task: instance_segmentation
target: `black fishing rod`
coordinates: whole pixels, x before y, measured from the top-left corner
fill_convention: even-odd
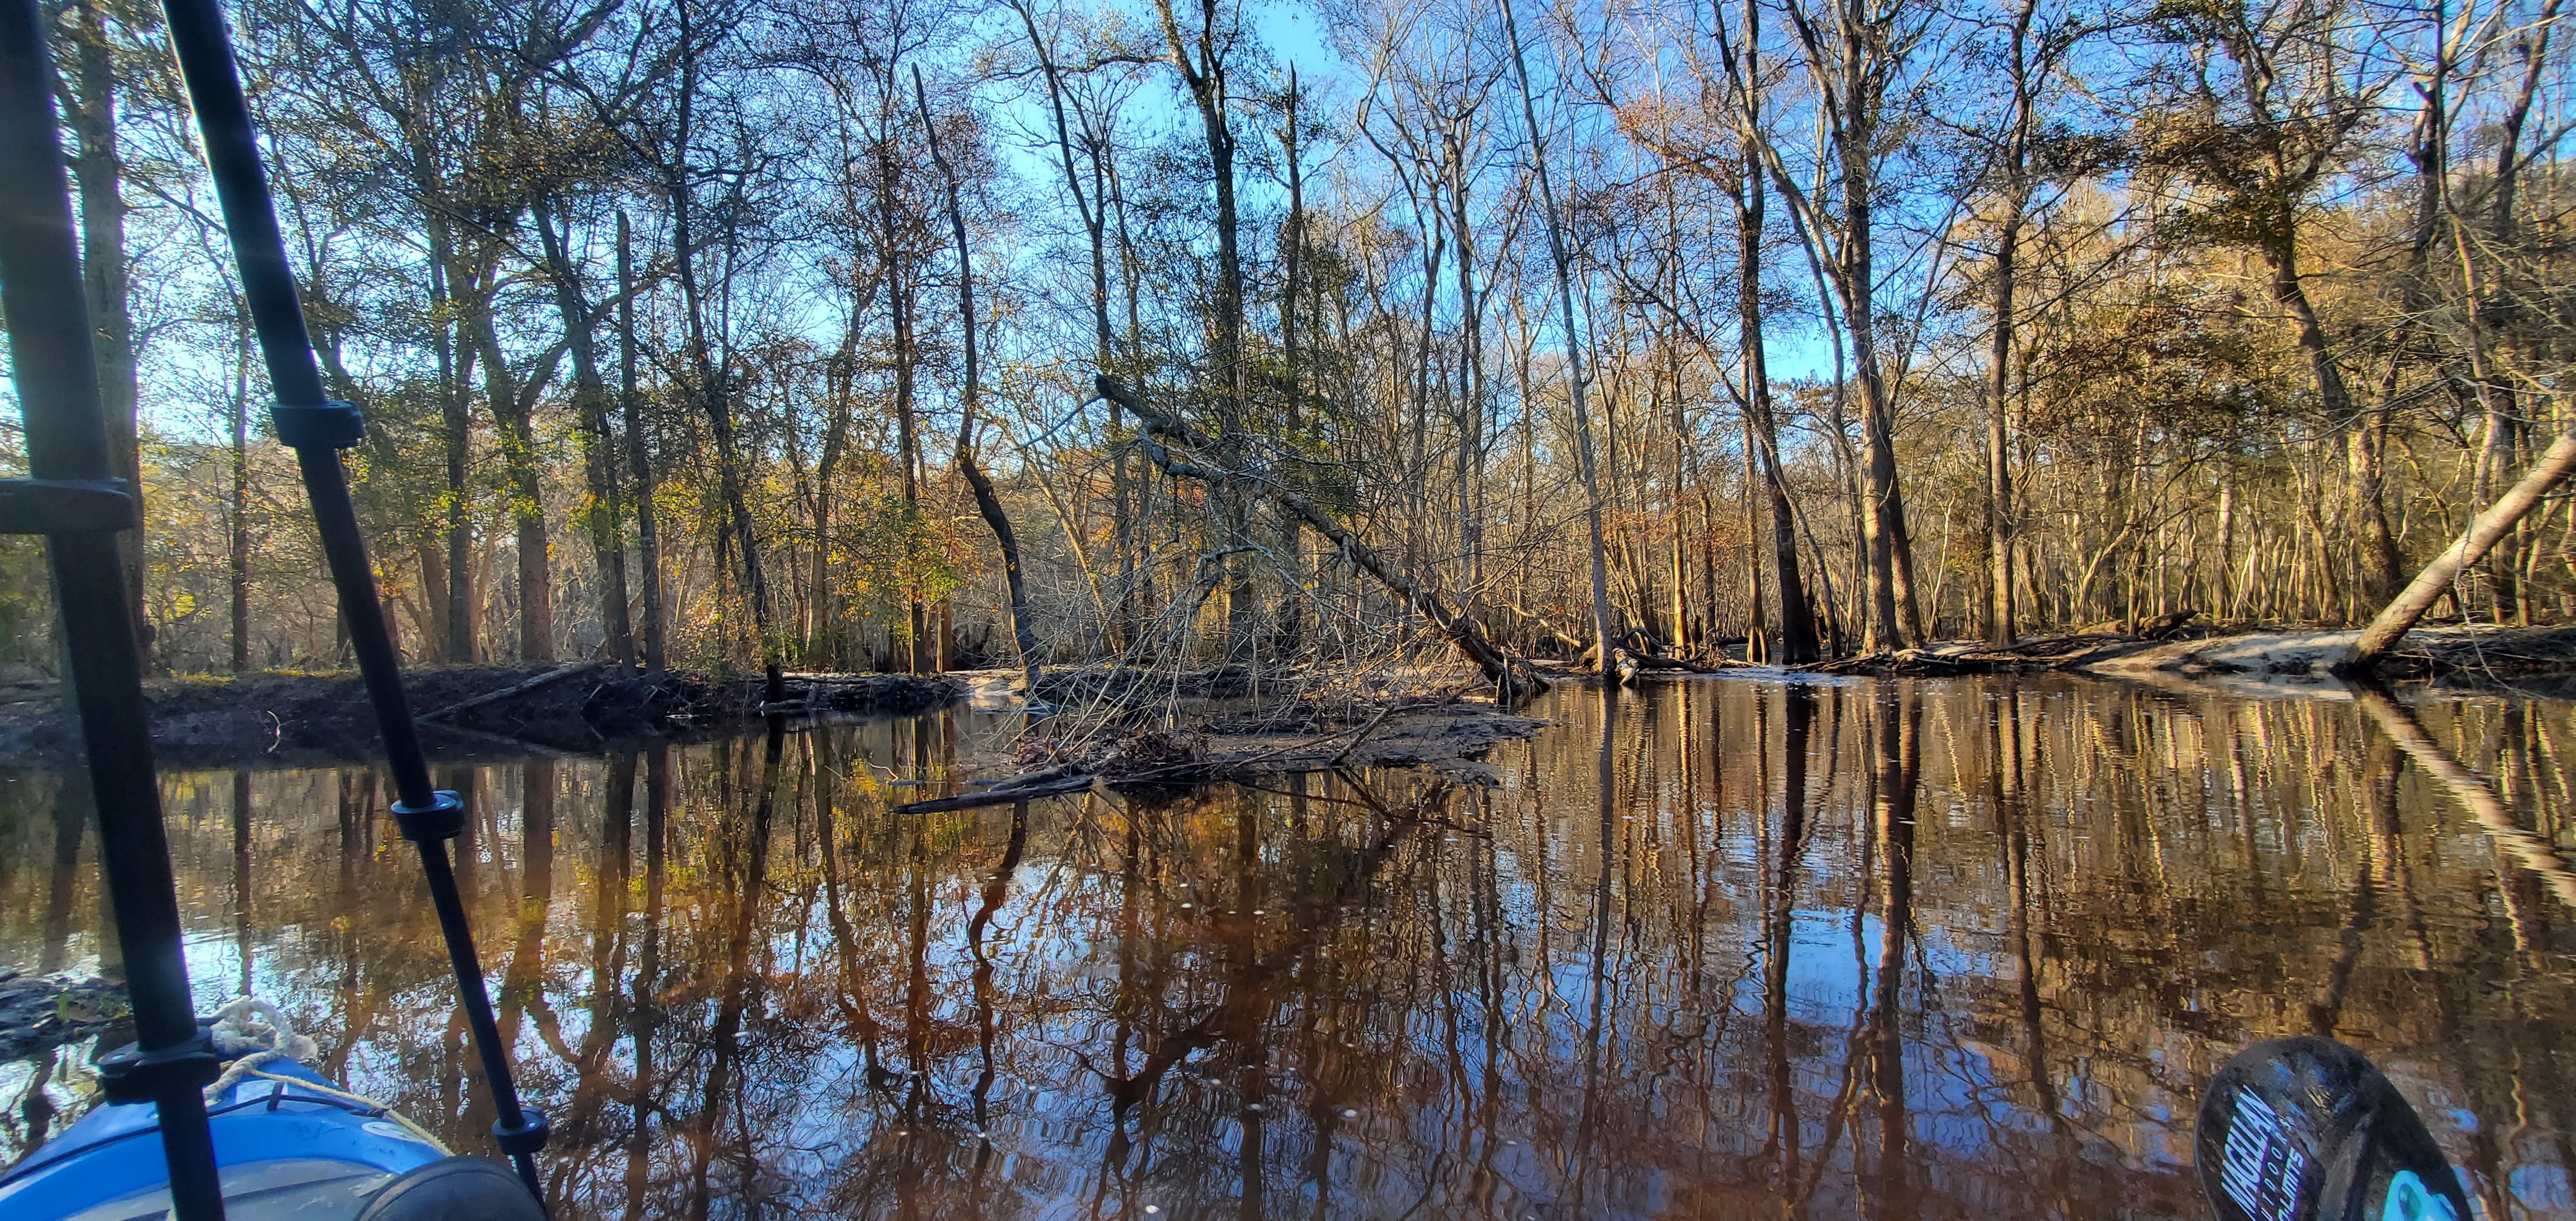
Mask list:
[[[140,523],[135,491],[117,474],[98,388],[95,359],[52,88],[56,80],[37,0],[0,0],[0,313],[5,313],[30,478],[0,480],[0,533],[45,535],[65,661],[80,722],[100,834],[100,857],[120,944],[138,1042],[101,1060],[102,1087],[112,1102],[154,1101],[178,1221],[221,1221],[225,1213],[202,1089],[220,1074],[219,1059],[194,1014],[141,682],[142,660],[116,535]]]
[[[244,294],[276,398],[271,416],[279,441],[295,450],[338,599],[341,615],[378,723],[397,797],[391,808],[405,837],[418,849],[472,1036],[498,1116],[492,1133],[532,1195],[544,1199],[532,1156],[547,1143],[547,1120],[517,1096],[446,845],[466,827],[466,811],[454,791],[433,790],[349,489],[340,453],[363,440],[363,418],[356,404],[328,399],[308,334],[263,167],[258,143],[217,0],[164,0],[173,41],[221,206]]]

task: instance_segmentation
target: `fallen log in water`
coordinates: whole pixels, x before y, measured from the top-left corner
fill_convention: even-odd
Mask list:
[[[1866,654],[1790,667],[1794,672],[1895,677],[1943,677],[2075,669],[2115,652],[2126,652],[2152,643],[2128,634],[2084,634],[2047,638],[2001,649],[1981,646],[1934,649],[1909,649]]]

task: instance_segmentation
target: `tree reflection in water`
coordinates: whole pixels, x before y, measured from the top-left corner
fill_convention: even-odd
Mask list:
[[[1547,735],[1495,751],[1488,776],[1318,775],[1180,794],[1084,796],[909,818],[888,811],[992,765],[1017,725],[963,712],[615,756],[454,765],[445,782],[474,794],[476,826],[461,864],[525,1087],[557,1120],[546,1167],[568,1217],[1365,1216],[2198,1217],[2186,1165],[2193,1088],[2221,1057],[2250,1040],[2314,1029],[2360,1044],[2420,1103],[2491,1217],[2576,1217],[2569,1176],[2571,1017],[2569,704],[2491,699],[2261,701],[2070,682],[1776,683],[1725,680],[1551,696]],[[320,1038],[328,1068],[473,1148],[488,1124],[428,910],[366,770],[175,774],[166,784],[198,979],[279,999]],[[97,959],[100,902],[78,794],[47,774],[16,773],[0,789],[0,962],[44,969]],[[0,1068],[0,1153],[30,1149],[78,1113],[92,1087],[85,1046]]]

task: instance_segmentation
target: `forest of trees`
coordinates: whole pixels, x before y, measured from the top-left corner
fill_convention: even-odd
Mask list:
[[[368,411],[356,489],[402,648],[413,663],[611,658],[669,666],[921,669],[1091,661],[1351,665],[1458,649],[1507,682],[1517,654],[1576,657],[1604,636],[1639,651],[1795,660],[1968,636],[1996,640],[2191,609],[2217,621],[2362,622],[2571,426],[2570,74],[2558,0],[1756,0],[1606,5],[1500,0],[1008,0],[992,9],[930,0],[244,0],[233,8],[239,52],[330,390]],[[265,389],[156,7],[138,0],[49,0],[102,381],[147,509],[131,558],[153,664],[176,673],[340,664],[333,605],[288,453],[266,438]],[[2435,614],[2511,624],[2576,616],[2576,499],[2547,499],[2449,592]],[[0,661],[52,669],[40,542],[0,540]]]

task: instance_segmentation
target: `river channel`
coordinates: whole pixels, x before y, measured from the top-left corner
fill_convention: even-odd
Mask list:
[[[1534,709],[1556,725],[1491,753],[1484,778],[1380,770],[1158,794],[1087,795],[912,817],[889,809],[1000,772],[1019,720],[966,710],[597,758],[545,757],[442,767],[476,814],[459,866],[523,1090],[554,1118],[546,1167],[563,1218],[1008,1217],[2205,1217],[2189,1162],[2196,1089],[2233,1049],[2272,1035],[2328,1031],[2371,1054],[2422,1112],[2488,1218],[2576,1218],[2576,882],[2558,860],[2576,841],[2576,704],[2494,695],[2421,694],[2375,708],[2330,691],[2267,699],[2070,679],[1806,682],[1673,681],[1619,697],[1561,689]],[[277,1002],[319,1043],[324,1070],[472,1149],[489,1123],[419,873],[366,769],[169,773],[163,785],[201,1010],[244,990]],[[0,964],[49,971],[110,958],[83,801],[49,773],[0,772]],[[0,1067],[0,1162],[58,1133],[95,1095],[87,1042]],[[2514,825],[2479,820],[2425,750],[2483,777]]]

